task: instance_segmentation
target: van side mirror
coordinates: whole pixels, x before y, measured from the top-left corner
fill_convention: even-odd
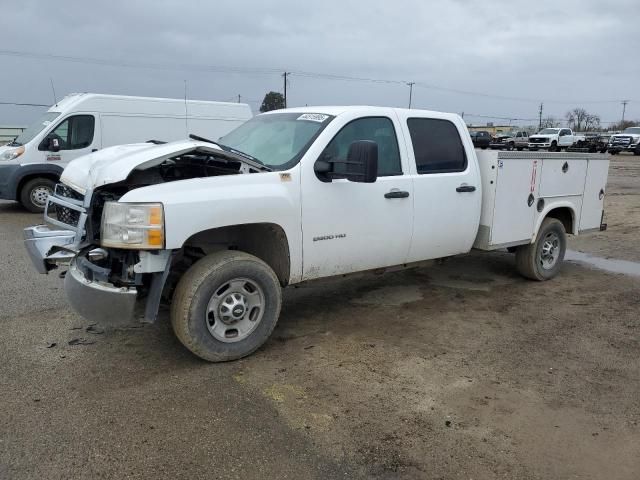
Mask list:
[[[337,160],[332,158],[321,158],[317,160],[314,166],[314,170],[319,179],[326,182],[330,182],[334,178],[345,178],[350,181],[360,183],[373,183],[377,180],[378,166],[378,146],[376,142],[368,140],[359,140],[350,144],[346,161]],[[344,165],[344,169],[336,170],[336,165]]]
[[[59,139],[57,136],[49,135],[42,140],[38,148],[41,151],[59,152],[61,148]]]

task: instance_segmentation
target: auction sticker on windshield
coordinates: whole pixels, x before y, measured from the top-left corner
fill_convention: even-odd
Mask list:
[[[304,114],[297,118],[297,120],[303,120],[312,121],[320,123],[324,122],[329,116],[330,115],[318,114]]]

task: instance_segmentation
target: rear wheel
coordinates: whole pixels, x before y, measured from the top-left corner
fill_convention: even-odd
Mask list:
[[[44,211],[48,196],[52,194],[55,186],[55,182],[47,178],[39,177],[27,181],[21,190],[19,196],[21,204],[29,211],[35,213],[40,213]]]
[[[171,307],[171,322],[176,335],[183,345],[200,358],[213,362],[235,360],[251,354],[267,340],[277,323],[281,305],[281,289],[278,279],[272,269],[259,258],[243,252],[229,250],[214,253],[200,260],[185,273],[177,285]]]
[[[558,220],[554,218],[546,218],[543,222],[534,243],[521,246],[516,250],[516,266],[519,273],[525,277],[534,280],[541,281],[548,280],[554,277],[559,273],[565,254],[567,241],[566,236],[566,232],[562,223]]]

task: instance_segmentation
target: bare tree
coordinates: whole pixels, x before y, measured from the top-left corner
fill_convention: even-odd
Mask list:
[[[588,113],[584,108],[577,107],[572,110],[568,111],[565,116],[568,126],[575,131],[585,131],[590,129],[599,128],[600,122],[600,117],[597,115]]]
[[[541,128],[552,128],[559,127],[560,123],[555,117],[549,116],[542,119],[540,124]]]
[[[609,126],[609,130],[614,131],[622,131],[627,128],[630,127],[640,126],[640,121],[634,121],[626,120],[611,125]]]

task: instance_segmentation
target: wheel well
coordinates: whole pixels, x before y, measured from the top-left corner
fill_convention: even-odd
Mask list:
[[[269,265],[274,271],[282,286],[286,286],[289,282],[290,270],[290,261],[288,241],[285,232],[279,225],[268,223],[260,223],[229,226],[211,229],[200,232],[190,237],[183,245],[183,252],[199,251],[206,255],[218,251],[226,249],[243,251],[259,258]]]
[[[44,178],[49,179],[55,182],[59,182],[59,175],[52,173],[46,172],[48,173],[38,173],[28,174],[21,178],[18,184],[15,194],[15,199],[19,200],[21,195],[22,189],[27,182],[35,178]]]
[[[573,211],[568,207],[560,207],[551,210],[547,213],[546,217],[553,218],[557,219],[562,222],[566,232],[574,234],[574,218]]]

